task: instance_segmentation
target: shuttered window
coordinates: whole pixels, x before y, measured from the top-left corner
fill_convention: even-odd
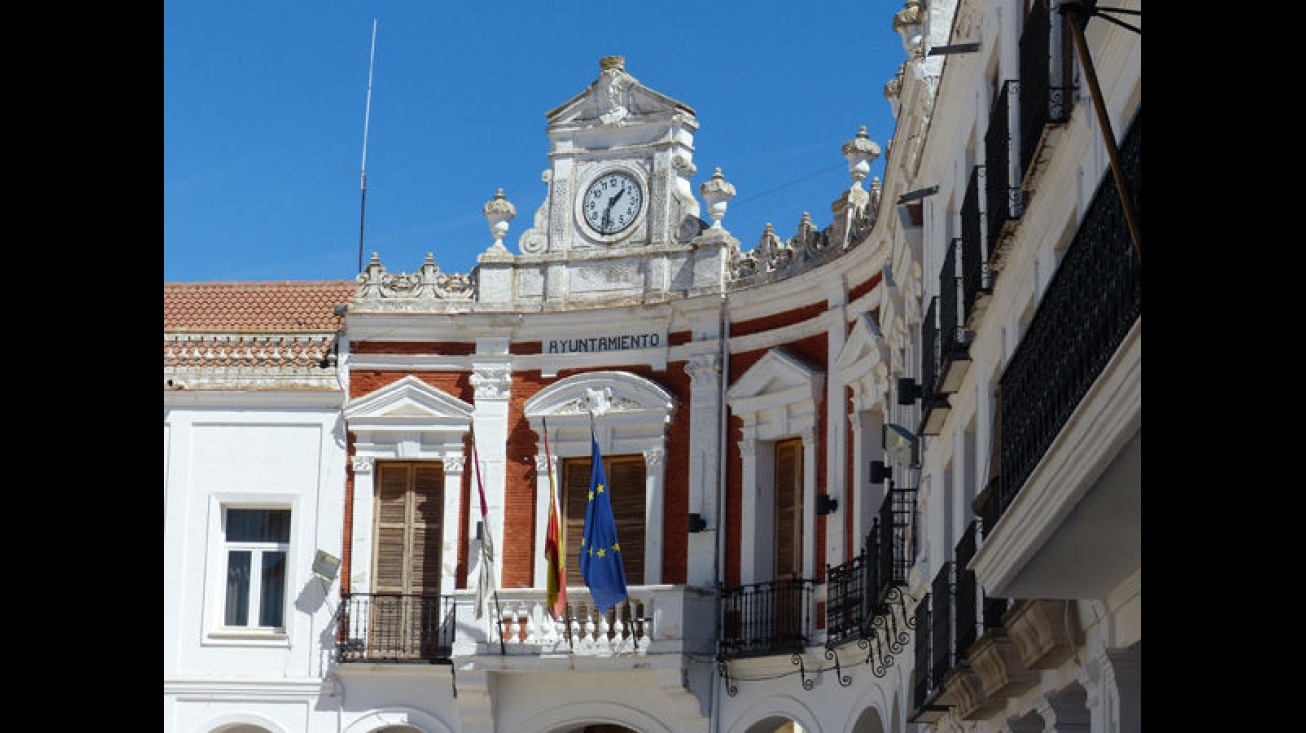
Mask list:
[[[802,503],[802,443],[800,439],[790,439],[775,443],[775,525],[776,529],[775,558],[775,575],[777,579],[800,578],[802,571],[801,561]]]
[[[443,493],[443,467],[441,463],[413,462],[386,462],[378,464],[375,513],[374,592],[418,595],[438,594],[440,587]]]
[[[645,525],[646,511],[645,483],[646,469],[643,456],[604,456],[604,469],[622,556],[627,586],[644,584]],[[584,586],[584,581],[580,573],[579,551],[584,529],[585,514],[591,478],[592,461],[590,457],[564,458],[562,491],[567,572],[567,584]]]

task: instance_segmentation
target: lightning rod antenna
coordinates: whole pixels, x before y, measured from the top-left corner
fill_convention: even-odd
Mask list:
[[[365,215],[366,203],[367,179],[366,167],[368,128],[370,119],[370,110],[377,24],[377,19],[374,17],[372,30],[365,112],[360,179],[361,196],[358,264],[358,270],[361,274],[363,268]]]

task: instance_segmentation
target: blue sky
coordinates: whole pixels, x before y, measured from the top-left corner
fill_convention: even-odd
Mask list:
[[[738,193],[722,222],[747,251],[755,247],[768,221],[787,240],[806,210],[820,229],[831,223],[830,204],[852,183],[840,148],[863,126],[886,153],[895,123],[882,91],[906,56],[891,21],[903,4],[895,0],[613,3],[565,1],[459,3],[430,0],[284,0],[279,2],[166,0],[164,6],[165,282],[352,279],[358,272],[361,223],[365,263],[375,251],[389,272],[415,272],[429,251],[443,272],[468,273],[493,239],[480,209],[501,187],[518,212],[504,242],[512,252],[547,194],[540,175],[549,165],[545,113],[581,92],[598,77],[601,56],[623,55],[626,70],[644,85],[689,105],[697,114],[694,191],[719,167]],[[367,187],[365,213],[361,186],[365,117]],[[374,19],[376,43],[368,112],[368,72]],[[870,175],[883,177],[883,153]]]

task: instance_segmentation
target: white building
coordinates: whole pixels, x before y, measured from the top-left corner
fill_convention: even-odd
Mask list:
[[[355,283],[165,284],[165,732],[422,731],[426,733],[610,731],[1139,731],[1141,724],[1141,18],[1137,1],[1097,15],[1077,5],[909,0],[894,18],[908,57],[885,91],[899,124],[886,148],[884,181],[865,180],[882,148],[861,133],[842,143],[851,174],[824,227],[806,216],[788,240],[769,230],[746,252],[725,224],[733,188],[718,169],[695,185],[693,108],[642,84],[617,57],[604,57],[594,82],[549,113],[548,194],[514,244],[515,205],[498,194],[484,206],[494,241],[471,274],[442,273],[431,255],[411,273],[390,273],[376,254]],[[578,570],[594,437],[602,455],[626,579],[626,600],[601,614]],[[568,575],[566,616],[557,623],[545,613],[550,475],[558,492]],[[477,602],[483,574],[495,591]],[[1064,18],[1089,18],[1078,35]]]

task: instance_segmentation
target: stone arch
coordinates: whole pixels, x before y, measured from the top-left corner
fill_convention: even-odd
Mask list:
[[[646,463],[644,575],[646,585],[662,583],[663,515],[666,455],[666,429],[675,413],[678,401],[671,393],[653,380],[623,371],[594,371],[567,377],[550,385],[526,401],[523,406],[524,417],[537,436],[537,482],[535,519],[536,555],[542,557],[548,511],[548,469],[557,470],[557,461],[563,458],[591,455],[590,432],[591,426],[604,454],[643,454]],[[544,587],[547,568],[542,563],[536,563],[534,583],[535,587]],[[549,455],[555,461],[553,466],[545,466],[544,426],[548,423]]]

